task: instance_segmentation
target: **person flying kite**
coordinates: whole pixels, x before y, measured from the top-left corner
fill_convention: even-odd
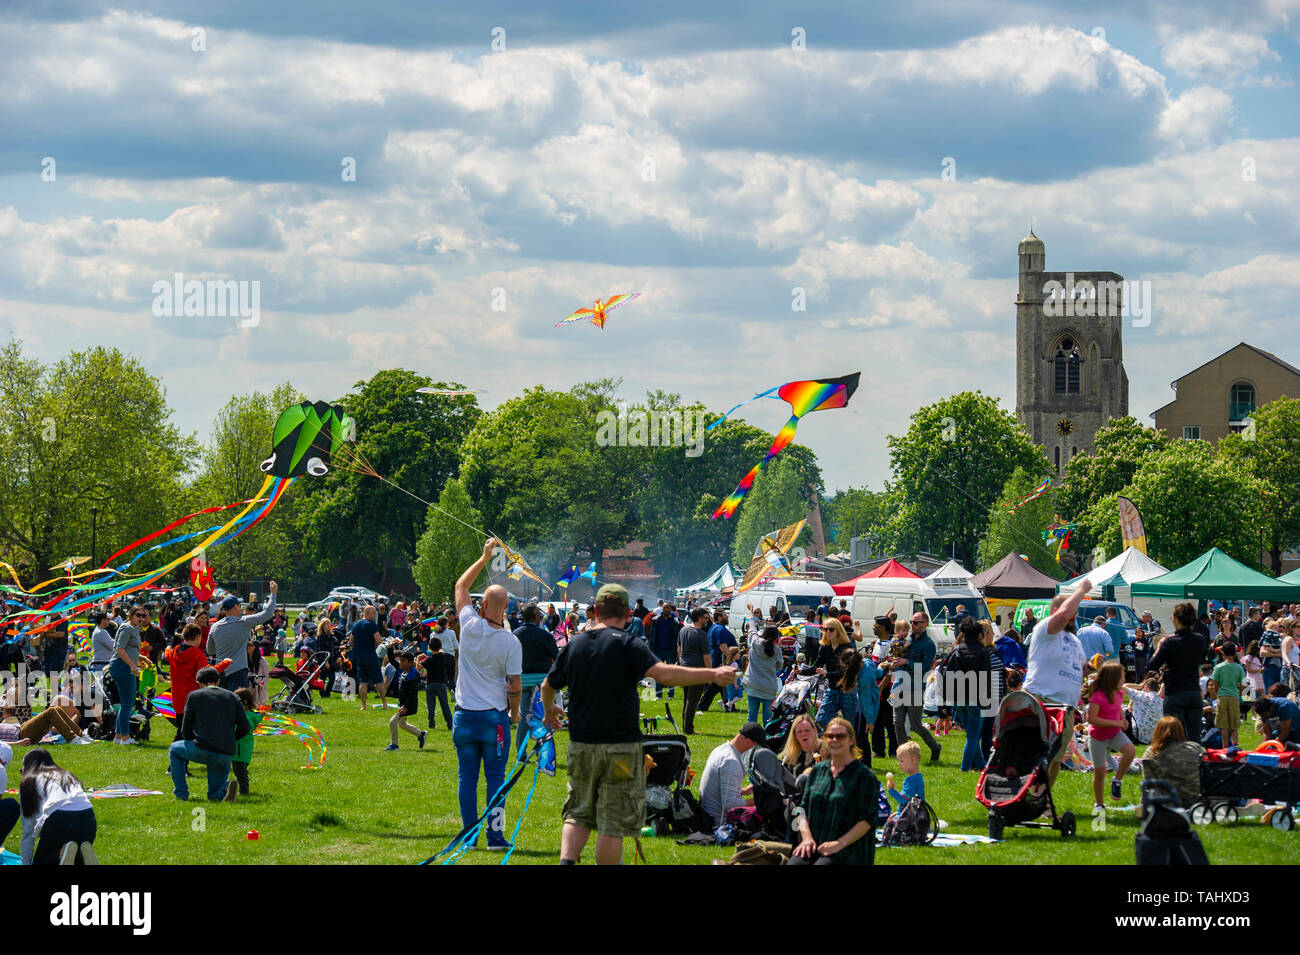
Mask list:
[[[739,408],[750,401],[769,396],[778,397],[791,405],[793,414],[777,434],[765,457],[743,477],[733,493],[724,499],[712,516],[714,520],[721,516],[730,518],[752,486],[759,472],[793,441],[799,421],[802,417],[815,411],[845,407],[858,387],[861,372],[837,378],[796,381],[787,383],[759,394],[732,408],[705,430],[712,430]]]
[[[598,298],[594,301],[593,306],[580,308],[561,321],[556,323],[557,327],[587,319],[598,328],[604,328],[609,312],[631,301],[639,296],[640,292],[615,294],[604,300]]]

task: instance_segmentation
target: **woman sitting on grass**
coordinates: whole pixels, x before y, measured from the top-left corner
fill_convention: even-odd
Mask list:
[[[824,735],[828,750],[828,758],[814,766],[799,799],[803,814],[796,818],[795,827],[801,837],[789,860],[789,865],[871,865],[874,860],[874,831],[879,825],[879,785],[873,773],[860,761],[853,727],[848,720],[837,717],[830,721]]]
[[[1160,719],[1155,728],[1151,743],[1142,757],[1141,766],[1144,779],[1162,779],[1174,787],[1184,808],[1188,808],[1198,799],[1200,791],[1199,765],[1205,750],[1200,744],[1187,740],[1181,721],[1175,717],[1167,716]]]
[[[821,743],[815,721],[808,712],[795,717],[780,755],[781,764],[796,777],[815,766],[820,752]]]

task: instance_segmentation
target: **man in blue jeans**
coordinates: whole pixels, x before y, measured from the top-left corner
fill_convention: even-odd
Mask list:
[[[199,687],[186,697],[180,736],[169,748],[170,770],[176,798],[187,801],[189,792],[186,776],[189,761],[201,763],[207,767],[209,801],[235,801],[238,790],[237,781],[228,779],[236,741],[251,732],[243,705],[233,692],[217,686],[221,674],[213,667],[204,667],[195,675]]]
[[[520,721],[522,649],[519,639],[504,625],[508,596],[504,588],[496,584],[485,590],[481,613],[475,610],[470,595],[471,587],[491,559],[498,543],[494,537],[485,542],[482,556],[462,574],[455,586],[455,601],[461,628],[456,689],[456,709],[453,715],[453,738],[458,760],[458,795],[463,824],[467,829],[478,820],[477,797],[480,766],[486,779],[486,797],[489,803],[502,786],[511,744],[511,727]],[[488,820],[487,849],[497,851],[510,848],[504,836],[504,806],[493,811]]]

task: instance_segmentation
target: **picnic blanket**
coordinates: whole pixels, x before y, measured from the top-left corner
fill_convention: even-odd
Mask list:
[[[21,857],[17,854],[10,852],[7,850],[0,849],[0,866],[5,865],[21,865]]]

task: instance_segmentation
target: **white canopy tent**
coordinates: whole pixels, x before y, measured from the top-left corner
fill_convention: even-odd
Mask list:
[[[676,589],[676,594],[681,595],[704,592],[720,593],[725,589],[734,588],[735,584],[734,574],[731,565],[728,561],[710,576],[698,582]]]
[[[1170,599],[1139,597],[1135,604],[1130,585],[1165,575],[1170,571],[1134,547],[1129,547],[1114,558],[1077,577],[1058,585],[1058,593],[1071,591],[1086,578],[1093,583],[1092,599],[1106,599],[1131,606],[1140,614],[1145,611],[1150,611],[1156,619],[1169,626],[1172,607],[1181,601]]]
[[[965,584],[974,574],[953,559],[949,561],[925,577],[933,586],[960,586]]]

